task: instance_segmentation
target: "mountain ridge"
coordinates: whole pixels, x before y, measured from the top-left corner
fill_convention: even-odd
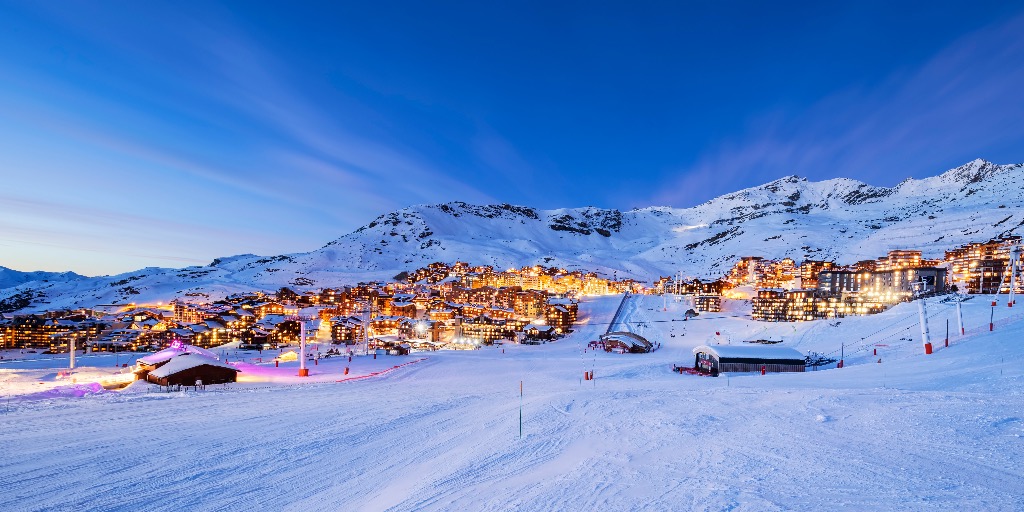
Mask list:
[[[156,301],[185,296],[206,299],[252,289],[273,290],[285,285],[301,288],[336,286],[385,278],[436,261],[464,261],[504,268],[542,263],[649,281],[675,272],[702,277],[719,277],[741,256],[756,255],[770,258],[821,259],[846,263],[880,256],[892,248],[922,249],[928,257],[940,257],[942,251],[964,243],[1020,232],[1024,223],[1024,194],[1018,184],[1024,182],[1024,164],[997,165],[979,158],[933,177],[905,180],[893,187],[877,187],[846,177],[814,182],[793,175],[724,195],[689,208],[655,206],[625,210],[585,207],[544,210],[512,204],[474,205],[459,201],[411,206],[385,214],[311,252],[271,256],[241,255],[217,258],[208,266],[177,269],[143,269],[114,276],[50,281],[31,281],[0,288],[0,311],[13,295],[28,310],[128,301]]]

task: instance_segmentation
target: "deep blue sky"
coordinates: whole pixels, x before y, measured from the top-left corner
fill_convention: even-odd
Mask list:
[[[412,204],[452,201],[517,203],[546,208],[590,205],[625,209],[647,205],[693,206],[721,194],[795,173],[815,180],[842,176],[889,187],[908,177],[927,177],[979,157],[1001,163],[1024,162],[1024,9],[1009,2],[853,2],[837,5],[768,2],[638,3],[582,2],[322,2],[32,2],[0,3],[0,265],[23,270],[74,270],[89,274],[116,273],[144,266],[203,265],[215,257],[245,252],[274,254],[314,249],[386,212]]]

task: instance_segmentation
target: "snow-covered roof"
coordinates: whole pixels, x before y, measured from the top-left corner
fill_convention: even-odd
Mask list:
[[[332,317],[329,321],[333,324],[337,324],[350,325],[355,326],[362,325],[362,320],[356,317],[347,316],[340,316],[338,317]]]
[[[287,320],[287,316],[276,314],[271,314],[263,317],[259,322],[261,324],[274,326]]]
[[[178,372],[192,368],[205,365],[225,368],[233,370],[237,372],[238,369],[211,357],[200,354],[190,353],[175,357],[164,365],[150,372],[150,375],[157,378],[163,378]]]
[[[692,349],[693,354],[704,353],[716,355],[720,358],[769,359],[803,360],[805,356],[793,348],[772,346],[754,345],[716,345],[714,346],[702,345]]]
[[[211,351],[191,345],[182,345],[181,349],[171,347],[143,357],[139,359],[139,362],[151,365],[157,364],[166,361],[183,354],[200,354],[217,360],[217,356]]]
[[[613,340],[622,343],[631,347],[641,347],[645,349],[650,349],[652,346],[651,342],[634,333],[619,332],[615,333],[611,333],[601,336],[601,339],[606,341]]]
[[[384,315],[378,315],[371,320],[374,321],[390,321],[399,322],[403,320],[409,318],[404,316]]]

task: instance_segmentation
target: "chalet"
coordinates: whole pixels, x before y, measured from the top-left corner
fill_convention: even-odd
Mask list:
[[[278,301],[287,302],[294,302],[299,298],[299,294],[287,287],[282,287],[276,292],[275,296]]]
[[[512,309],[508,309],[495,306],[492,306],[485,310],[485,314],[493,318],[504,319],[511,319],[515,317],[515,313]]]
[[[721,297],[713,295],[699,295],[694,300],[694,304],[697,311],[704,312],[721,312]]]
[[[428,318],[433,321],[445,321],[453,319],[455,316],[455,310],[443,307],[439,307],[437,308],[433,308],[428,311]]]
[[[129,328],[139,330],[166,330],[166,325],[160,319],[150,317],[140,321],[138,320],[133,321],[129,326]]]
[[[505,320],[495,319],[485,315],[483,315],[473,318],[464,320],[462,324],[462,332],[464,337],[478,339],[487,344],[491,344],[496,340],[505,338],[509,338],[514,334],[509,330]]]
[[[463,311],[464,305],[460,303],[455,303],[448,301],[443,304],[443,307],[452,311],[455,316],[465,316]]]
[[[187,344],[192,344],[192,340],[195,338],[195,333],[190,329],[182,327],[172,328],[167,331],[173,338]]]
[[[137,359],[135,372],[143,378],[150,372],[164,365],[176,357],[188,354],[198,354],[209,358],[218,359],[214,353],[196,346],[176,342],[170,347],[155,353]]]
[[[513,306],[515,313],[521,317],[532,318],[536,318],[540,316],[544,313],[546,302],[546,297],[543,293],[536,291],[522,291],[516,293]]]
[[[268,337],[269,343],[273,343],[285,344],[297,341],[300,331],[300,326],[298,321],[289,318],[283,315],[273,314],[265,316],[256,323],[255,327],[260,329],[269,333]]]
[[[270,337],[271,333],[257,326],[252,326],[242,331],[239,336],[240,341],[239,348],[245,350],[257,350],[277,348],[277,344]]]
[[[387,341],[381,343],[378,347],[386,349],[388,355],[399,356],[404,355],[408,355],[411,353],[412,347],[409,343],[397,341]]]
[[[298,296],[295,300],[296,304],[303,306],[308,306],[315,305],[319,304],[320,300],[320,295],[318,292],[310,291],[305,291]]]
[[[384,312],[389,315],[396,316],[402,316],[410,318],[416,318],[417,311],[415,303],[408,301],[398,301],[393,299],[384,307]]]
[[[219,316],[217,320],[225,326],[230,329],[235,330],[243,328],[244,324],[241,322],[240,317],[232,313],[224,313]]]
[[[222,323],[209,319],[202,323],[187,325],[186,327],[193,332],[192,343],[198,346],[209,348],[210,347],[222,345],[231,341],[231,332]]]
[[[488,308],[486,306],[471,304],[460,304],[461,315],[468,318],[476,317],[485,314]]]
[[[428,294],[424,294],[415,297],[412,301],[417,307],[418,309],[422,309],[427,310],[431,309],[442,302],[441,298],[437,296],[432,296]]]
[[[342,316],[340,317],[335,317],[330,320],[332,341],[335,344],[342,344],[351,345],[363,339],[363,323],[358,317],[350,316]]]
[[[507,331],[516,332],[522,331],[524,327],[530,323],[526,320],[514,318],[509,318],[504,320]]]
[[[521,288],[517,286],[513,286],[509,287],[503,287],[497,290],[493,299],[492,305],[498,306],[504,309],[514,309],[517,294],[521,292]]]
[[[176,357],[148,373],[145,380],[163,386],[195,386],[236,382],[239,370],[214,358],[199,353],[187,353]]]
[[[575,322],[578,309],[578,304],[568,299],[561,299],[555,298],[549,300],[545,313],[546,323],[555,328],[557,333],[567,333]]]
[[[412,347],[417,350],[424,351],[436,351],[444,345],[436,341],[428,340],[410,340],[409,342]]]
[[[723,372],[803,372],[805,368],[805,358],[801,353],[792,348],[772,346],[724,345],[711,346],[703,345],[692,349],[695,357],[694,367],[701,371],[716,375]]]
[[[548,324],[555,328],[556,332],[560,333],[564,333],[571,327],[572,323],[569,318],[569,311],[564,306],[552,305],[547,308],[545,317]]]
[[[325,288],[320,290],[318,300],[319,304],[334,305],[343,300],[343,297],[347,295],[344,290],[338,290],[331,288]]]
[[[529,340],[549,340],[554,339],[556,335],[552,326],[545,325],[527,324],[523,329],[524,337]]]
[[[384,315],[375,316],[370,322],[369,327],[375,334],[396,334],[401,322],[407,317]]]
[[[549,305],[563,306],[570,312],[571,316],[572,322],[576,322],[576,316],[578,312],[578,303],[574,300],[570,298],[560,297],[553,297],[546,300]]]
[[[269,315],[283,315],[285,309],[283,305],[277,302],[259,302],[252,306],[252,312],[256,317],[261,319]]]

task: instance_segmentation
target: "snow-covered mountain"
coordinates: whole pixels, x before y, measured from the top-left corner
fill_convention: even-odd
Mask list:
[[[966,243],[1024,231],[1024,164],[1002,165],[976,160],[937,176],[919,180],[909,179],[892,188],[874,187],[848,178],[814,182],[792,176],[729,194],[690,208],[653,207],[623,211],[587,207],[545,210],[509,205],[472,205],[459,202],[413,206],[379,217],[368,224],[311,252],[266,257],[243,255],[217,259],[208,266],[179,269],[149,268],[116,276],[35,281],[0,290],[0,311],[18,306],[31,310],[119,302],[168,300],[177,296],[214,297],[252,289],[274,290],[282,286],[305,288],[342,285],[370,279],[385,279],[434,261],[466,261],[503,268],[542,264],[647,280],[680,272],[687,276],[720,277],[739,257],[751,255],[780,258],[833,260],[842,263],[877,257],[897,248],[922,249],[927,257],[940,257],[944,250]]]
[[[24,272],[15,270],[0,266],[0,289],[8,288],[32,281],[47,281],[51,280],[62,281],[71,281],[84,278],[84,276],[71,272],[46,272],[42,271]]]

